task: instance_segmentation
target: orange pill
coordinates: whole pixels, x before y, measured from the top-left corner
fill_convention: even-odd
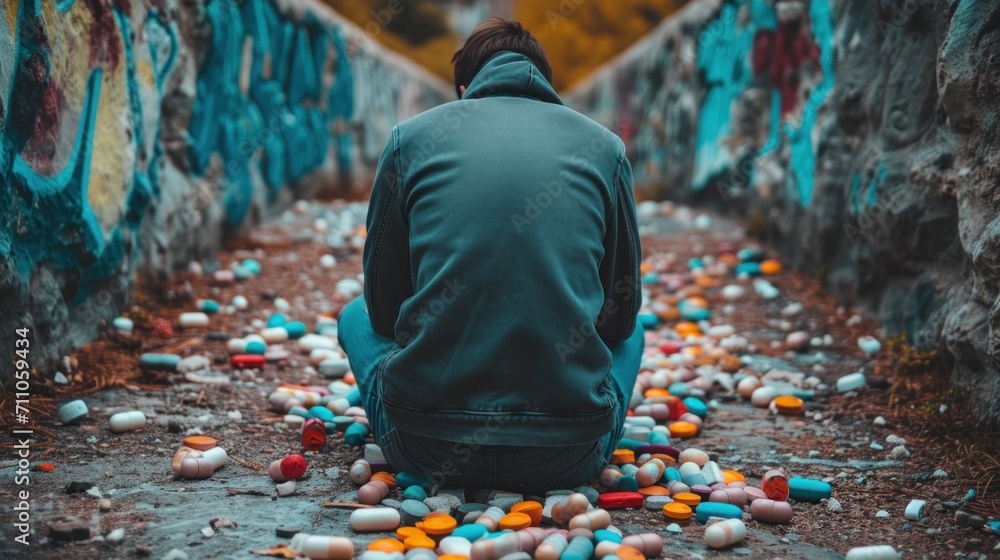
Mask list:
[[[640,273],[644,275],[652,271],[653,269],[651,264],[647,263],[642,263],[640,266]]]
[[[392,474],[385,472],[379,472],[373,474],[371,478],[373,480],[380,480],[387,484],[391,490],[397,487],[396,482],[394,477]]]
[[[688,438],[697,435],[698,431],[698,427],[693,423],[682,421],[677,421],[668,426],[671,436],[679,438]]]
[[[200,451],[206,451],[217,446],[217,440],[208,436],[198,435],[190,436],[182,440],[182,445]]]
[[[532,526],[532,518],[525,513],[513,512],[502,517],[499,522],[499,528],[502,530],[510,529],[515,531],[527,528]]]
[[[615,549],[614,556],[622,560],[646,560],[644,555],[637,549],[626,545],[622,545]]]
[[[638,489],[638,493],[648,496],[665,496],[669,495],[669,490],[662,486],[655,485],[653,486],[643,487]]]
[[[774,404],[778,411],[783,414],[792,415],[801,414],[804,409],[804,404],[803,400],[797,397],[789,395],[775,397]]]
[[[650,388],[643,392],[643,396],[646,398],[661,397],[665,397],[670,396],[669,390],[662,388]]]
[[[674,327],[674,331],[679,335],[683,337],[691,335],[696,335],[700,334],[700,329],[696,323],[685,321],[677,323]]]
[[[663,505],[662,511],[667,518],[682,520],[691,518],[692,512],[691,507],[683,503],[678,502],[674,502]]]
[[[520,502],[511,507],[511,513],[521,513],[527,515],[531,521],[531,526],[537,526],[541,523],[543,515],[543,505],[536,501],[528,501]]]
[[[406,551],[412,550],[417,548],[434,550],[437,547],[437,543],[432,539],[426,536],[412,536],[405,539],[404,544],[403,542]]]
[[[669,466],[677,464],[677,460],[673,457],[669,455],[659,453],[655,453],[650,455],[650,459],[658,459],[664,462],[665,466]]]
[[[443,515],[426,517],[422,523],[422,529],[427,535],[436,536],[441,536],[450,534],[457,527],[457,523],[455,519],[449,515],[445,514]]]
[[[722,471],[723,475],[723,481],[725,484],[729,484],[733,482],[745,482],[746,480],[744,476],[739,472],[727,469]]]
[[[438,557],[437,560],[469,560],[467,557],[455,554],[446,554]]]
[[[611,464],[619,465],[631,463],[635,462],[634,452],[632,450],[624,449],[616,449],[613,453],[611,459]]]
[[[702,297],[698,296],[694,296],[686,299],[687,305],[688,305],[704,309],[708,309],[708,303],[706,299]]]
[[[348,372],[343,376],[342,381],[345,383],[349,385],[354,385],[356,382],[353,372]]]
[[[683,504],[690,507],[697,506],[701,502],[701,498],[696,494],[689,492],[682,492],[673,495],[674,503],[678,503]]]
[[[379,539],[372,542],[368,547],[369,550],[387,553],[404,553],[406,549],[404,543],[399,541],[399,540],[387,538]]]
[[[782,266],[780,262],[772,259],[761,261],[760,266],[760,270],[761,274],[766,275],[774,275],[779,274],[782,270]]]
[[[395,534],[397,539],[403,541],[407,538],[413,536],[426,536],[425,532],[419,528],[408,526],[404,526],[397,529]]]

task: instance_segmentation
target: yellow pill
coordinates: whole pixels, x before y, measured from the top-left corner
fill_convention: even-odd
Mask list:
[[[406,549],[404,543],[399,541],[399,540],[387,538],[379,539],[374,541],[368,546],[368,550],[387,553],[404,553]]]
[[[681,520],[690,518],[692,514],[691,507],[685,504],[677,502],[672,502],[674,503],[665,504],[662,509],[665,516],[671,519],[676,519]]]

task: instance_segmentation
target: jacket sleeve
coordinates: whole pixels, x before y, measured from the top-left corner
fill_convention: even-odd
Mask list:
[[[404,208],[401,169],[398,153],[398,133],[395,127],[379,161],[370,198],[367,220],[367,236],[363,254],[364,270],[364,294],[373,330],[384,336],[394,337],[394,326],[398,319],[402,303],[414,294],[411,278],[408,226]]]
[[[641,300],[640,273],[641,249],[639,239],[633,188],[632,170],[621,145],[617,170],[612,191],[612,208],[608,218],[604,242],[604,257],[600,265],[599,272],[604,292],[605,304],[595,326],[599,336],[608,344],[622,341],[629,337],[635,328],[637,315]]]

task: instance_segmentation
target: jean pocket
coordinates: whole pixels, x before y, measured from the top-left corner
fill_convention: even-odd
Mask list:
[[[574,461],[575,449],[571,448],[552,459],[530,469],[515,472],[511,475],[523,493],[542,494],[550,490],[567,489],[582,485],[596,476],[604,465],[603,449],[599,441],[593,443],[589,451],[580,459]]]
[[[383,446],[383,453],[398,472],[408,472],[423,475],[437,485],[442,486],[447,482],[454,482],[459,475],[459,471],[455,462],[442,453],[429,453],[423,449],[420,443],[412,440],[410,434],[403,434],[394,428],[382,438]]]

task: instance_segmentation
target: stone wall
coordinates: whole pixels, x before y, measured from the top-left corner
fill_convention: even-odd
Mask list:
[[[13,355],[14,328],[32,329],[31,364],[47,371],[58,355],[94,337],[102,321],[117,316],[139,271],[161,276],[213,252],[225,232],[251,224],[300,195],[363,193],[393,124],[451,97],[449,87],[373,44],[365,35],[318,4],[304,0],[15,0],[5,2],[0,25],[0,329],[0,364]],[[11,368],[0,365],[0,380],[10,380]]]
[[[691,202],[745,217],[749,230],[779,246],[793,263],[812,271],[847,303],[862,305],[884,321],[887,333],[906,332],[917,347],[937,349],[947,358],[957,384],[975,389],[981,415],[1000,419],[1000,151],[1000,0],[695,0],[680,14],[569,95],[570,102],[625,137],[642,196]]]

